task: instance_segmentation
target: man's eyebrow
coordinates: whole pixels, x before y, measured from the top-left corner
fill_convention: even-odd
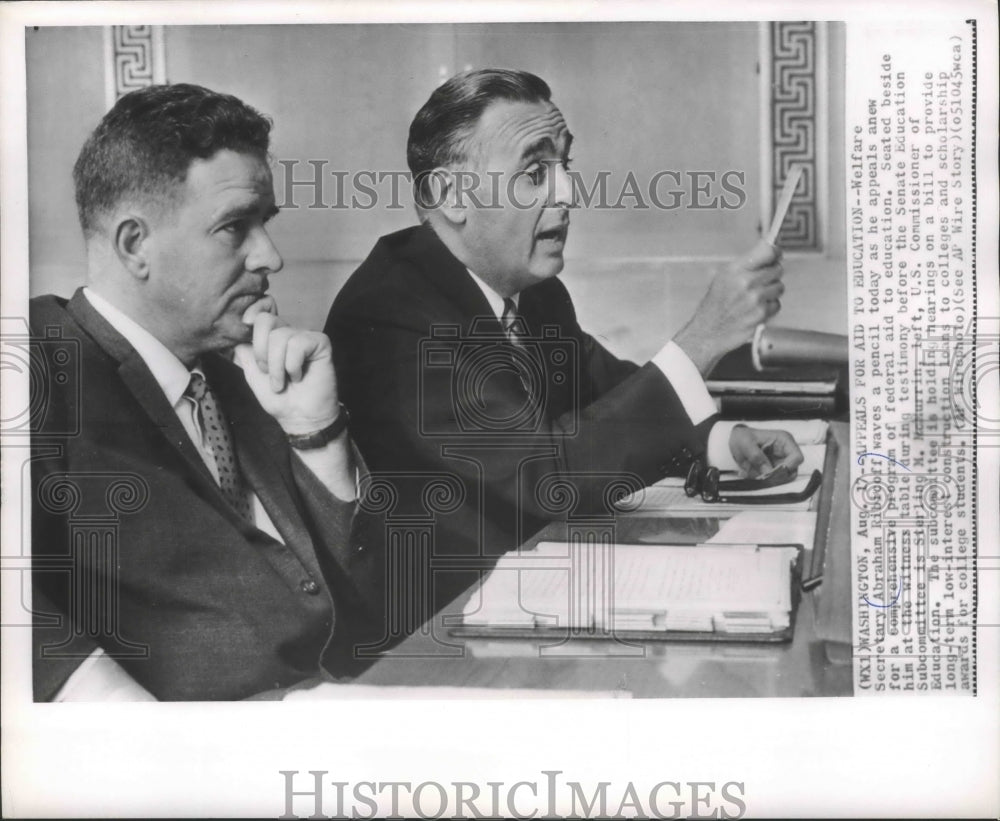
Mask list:
[[[522,161],[535,158],[546,153],[555,153],[555,145],[550,137],[544,136],[527,145],[523,150],[521,156]]]
[[[220,211],[217,215],[214,221],[219,222],[255,217],[259,215],[266,221],[277,215],[280,211],[273,201],[262,212],[259,203],[250,203],[238,205]]]
[[[536,158],[547,153],[552,154],[557,153],[555,144],[550,136],[544,136],[529,144],[522,152],[521,157],[522,162]],[[568,154],[573,141],[573,134],[567,131],[566,133],[564,154]]]

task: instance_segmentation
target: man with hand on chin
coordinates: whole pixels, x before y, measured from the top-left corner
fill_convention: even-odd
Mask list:
[[[407,151],[421,225],[383,237],[337,296],[325,328],[334,340],[338,379],[353,416],[352,433],[369,467],[387,477],[449,473],[465,482],[466,504],[437,518],[436,554],[491,554],[515,548],[549,519],[609,512],[609,494],[687,471],[696,456],[720,466],[738,465],[753,477],[780,465],[793,470],[803,458],[789,434],[719,423],[702,379],[725,353],[750,339],[756,325],[777,313],[783,288],[777,250],[763,243],[716,275],[690,322],[644,367],[617,359],[579,326],[570,296],[559,280],[574,194],[567,168],[573,138],[543,79],[523,71],[484,69],[456,75],[434,91],[411,123]],[[449,598],[449,579],[442,573],[434,602]]]
[[[88,139],[74,167],[77,204],[87,248],[88,284],[67,301],[50,295],[31,300],[31,320],[37,371],[46,375],[43,412],[32,430],[34,670],[35,700],[151,699],[191,700],[281,697],[289,687],[355,671],[353,650],[368,630],[380,637],[380,576],[355,519],[355,470],[326,335],[285,326],[266,290],[283,263],[265,228],[276,210],[268,161],[270,121],[235,97],[180,83],[137,90],[121,98]],[[65,351],[71,352],[80,380],[65,379]],[[113,533],[96,533],[94,521],[111,516]]]

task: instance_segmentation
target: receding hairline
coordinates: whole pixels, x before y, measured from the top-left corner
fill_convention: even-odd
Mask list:
[[[423,188],[429,172],[436,168],[447,168],[458,162],[467,162],[474,158],[475,146],[470,143],[470,138],[486,110],[500,102],[551,102],[551,90],[544,79],[528,71],[503,68],[484,68],[456,74],[436,88],[411,121],[407,143],[407,161],[411,172],[423,181],[418,188]]]

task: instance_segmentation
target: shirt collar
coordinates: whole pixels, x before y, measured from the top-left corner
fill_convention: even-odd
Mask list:
[[[83,293],[94,309],[104,317],[114,329],[126,339],[141,357],[172,406],[177,405],[189,385],[191,373],[182,362],[148,331],[89,287],[84,287]]]
[[[498,320],[502,321],[504,310],[504,298],[497,293],[484,281],[473,272],[467,268],[468,272],[482,291],[488,301],[493,312]],[[511,298],[516,308],[518,306],[519,294],[515,294]]]

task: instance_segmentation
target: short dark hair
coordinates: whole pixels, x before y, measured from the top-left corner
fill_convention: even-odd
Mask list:
[[[418,112],[410,125],[407,149],[407,162],[415,183],[418,204],[428,198],[428,173],[435,168],[463,162],[468,159],[468,139],[486,108],[497,100],[517,102],[548,102],[551,98],[551,90],[545,81],[535,75],[525,71],[492,68],[469,71],[457,74],[436,89]]]
[[[194,84],[150,85],[122,96],[88,138],[75,163],[73,173],[78,214],[85,235],[93,234],[99,214],[112,210],[124,197],[168,196],[174,185],[183,182],[191,162],[197,158],[207,159],[223,148],[267,157],[271,120],[232,95],[218,93]]]

